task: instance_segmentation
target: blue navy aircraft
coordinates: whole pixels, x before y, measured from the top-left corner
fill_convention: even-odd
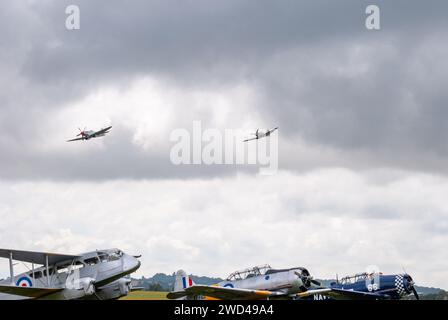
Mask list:
[[[314,300],[332,299],[339,300],[397,300],[413,293],[415,299],[419,300],[419,296],[414,286],[414,282],[412,278],[409,274],[402,274],[384,275],[381,273],[361,273],[353,276],[348,276],[330,284],[327,290],[313,296]]]

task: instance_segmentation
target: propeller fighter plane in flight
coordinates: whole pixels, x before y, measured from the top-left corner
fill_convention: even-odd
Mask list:
[[[245,142],[253,140],[257,140],[264,137],[269,137],[274,131],[278,129],[278,127],[276,127],[272,129],[257,129],[255,133],[254,134],[253,133],[254,137],[248,138],[242,141]]]
[[[99,250],[78,255],[72,255],[4,249],[0,249],[0,257],[9,259],[10,271],[10,277],[0,281],[0,300],[45,299],[54,300],[91,299],[102,300],[115,299],[127,295],[132,289],[129,275],[137,270],[141,266],[137,256],[131,256],[118,249]],[[31,264],[28,272],[15,275],[13,260]],[[41,266],[35,268],[36,264]]]
[[[102,137],[106,135],[112,127],[113,126],[108,126],[110,127],[104,128],[102,129],[97,131],[87,130],[86,129],[82,130],[79,128],[80,133],[75,136],[80,138],[76,138],[66,141],[69,142],[83,140],[88,140],[92,138]]]

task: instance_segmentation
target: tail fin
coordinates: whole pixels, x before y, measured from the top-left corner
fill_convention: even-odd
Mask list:
[[[185,289],[194,285],[193,281],[187,274],[184,270],[180,270],[176,272],[176,273],[173,291],[168,294],[168,298],[171,299],[185,299],[187,298],[187,294],[185,293]]]
[[[184,270],[179,270],[178,272],[177,270],[174,286],[174,290],[172,291],[182,291],[189,287],[193,286],[194,284],[193,280],[190,278]]]

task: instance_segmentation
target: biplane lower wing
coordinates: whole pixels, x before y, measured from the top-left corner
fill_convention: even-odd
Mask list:
[[[54,293],[64,290],[61,288],[49,288],[27,287],[23,287],[8,285],[0,285],[0,292],[2,293],[21,296],[26,297],[33,298],[37,299],[48,295]]]

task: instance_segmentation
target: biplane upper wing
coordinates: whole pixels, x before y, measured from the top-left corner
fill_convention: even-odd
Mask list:
[[[59,262],[68,261],[81,257],[82,256],[74,255],[59,254],[44,252],[38,252],[17,250],[7,249],[0,249],[0,258],[6,258],[8,259],[12,257],[13,260],[21,261],[25,262],[38,264],[45,265],[48,256],[48,264],[53,265]]]
[[[263,290],[252,290],[246,289],[225,287],[202,285],[194,285],[187,288],[183,291],[177,292],[172,292],[168,294],[168,298],[173,299],[179,298],[185,296],[204,296],[222,300],[251,300],[264,299],[275,296],[280,296],[284,295],[283,293]]]
[[[24,287],[8,285],[0,285],[0,292],[13,295],[17,295],[37,299],[56,292],[61,291],[64,289],[62,288],[50,288],[28,287]]]

